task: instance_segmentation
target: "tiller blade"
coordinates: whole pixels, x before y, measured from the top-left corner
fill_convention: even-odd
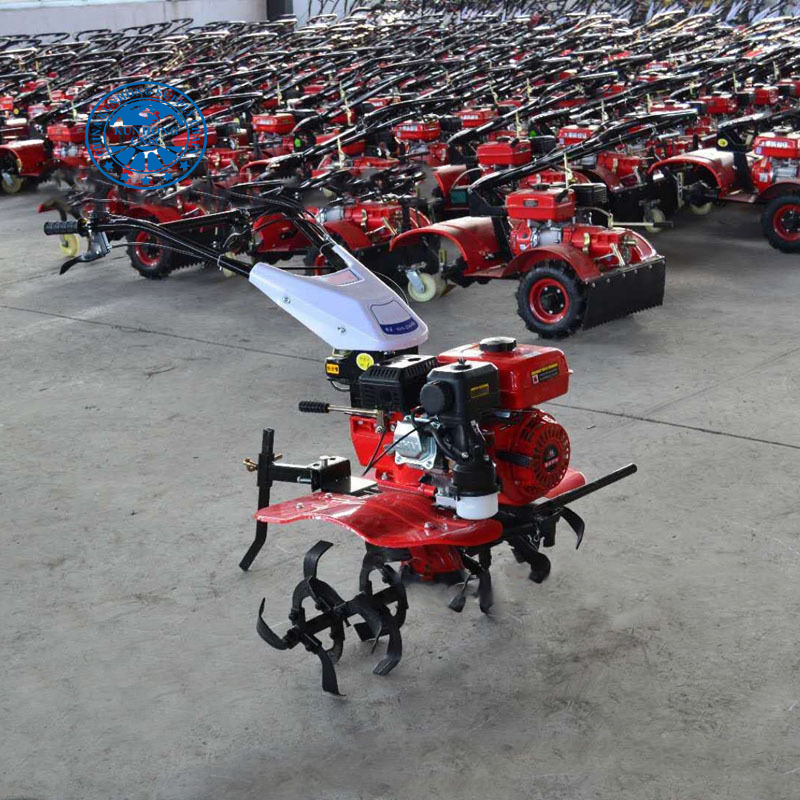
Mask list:
[[[441,550],[446,549],[456,564],[460,561],[463,578],[459,591],[450,601],[449,608],[457,612],[463,611],[470,582],[476,578],[478,603],[482,613],[489,613],[493,603],[491,569],[493,548],[504,543],[510,546],[517,562],[529,564],[529,579],[540,584],[550,574],[550,560],[539,549],[555,545],[557,522],[563,519],[576,535],[576,547],[580,547],[585,531],[585,521],[567,505],[637,471],[632,464],[548,499],[524,506],[503,506],[493,518],[497,524],[498,536],[480,543],[427,546],[418,544],[401,547],[383,547],[367,542],[359,577],[359,592],[347,602],[328,584],[316,577],[319,559],[333,545],[321,540],[305,554],[302,578],[294,590],[289,618],[292,625],[282,637],[276,634],[263,618],[265,600],[260,605],[257,630],[262,639],[275,649],[286,650],[301,644],[320,659],[322,670],[322,687],[327,693],[340,694],[334,665],[342,654],[346,628],[350,626],[350,617],[362,618],[352,626],[361,641],[372,641],[374,650],[382,636],[387,638],[387,652],[372,671],[378,675],[387,675],[399,662],[402,655],[401,629],[408,607],[404,577],[413,574],[412,565],[432,559],[435,550],[441,564]],[[326,502],[337,512],[340,523],[344,513],[354,514],[363,507],[354,501],[348,506],[331,494]],[[302,515],[323,519],[322,506],[305,508]],[[319,613],[308,619],[303,603],[309,599]],[[377,572],[385,587],[374,592],[371,578]],[[332,643],[327,649],[318,636],[327,630]],[[395,570],[388,562],[405,562],[402,571]],[[383,519],[383,531],[391,530]],[[280,520],[279,508],[275,507],[275,516]]]
[[[304,555],[303,578],[294,589],[289,619],[293,626],[281,637],[272,630],[264,619],[265,599],[260,605],[257,626],[258,635],[268,644],[279,650],[287,650],[301,644],[320,659],[322,670],[322,687],[325,692],[340,695],[334,666],[342,654],[345,636],[345,628],[350,626],[349,618],[358,615],[363,621],[355,624],[354,629],[362,641],[373,641],[373,651],[381,637],[388,637],[386,654],[373,669],[374,674],[387,675],[399,662],[402,655],[402,640],[400,632],[408,607],[405,588],[398,573],[386,562],[410,559],[409,551],[369,548],[363,560],[359,583],[360,592],[347,602],[328,584],[318,578],[316,573],[319,559],[333,545],[326,541],[320,541]],[[370,578],[372,571],[378,571],[386,587],[374,593]],[[320,613],[308,619],[303,604],[309,598]],[[317,636],[328,630],[332,644],[328,649]],[[393,602],[395,606],[394,612],[389,607]]]

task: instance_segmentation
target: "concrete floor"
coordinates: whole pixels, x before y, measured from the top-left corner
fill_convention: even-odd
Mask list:
[[[377,657],[349,642],[338,673],[345,700],[321,694],[318,661],[300,650],[278,654],[255,636],[257,603],[266,595],[268,619],[282,630],[304,551],[320,537],[336,542],[320,573],[344,593],[354,592],[361,547],[341,529],[309,523],[275,530],[250,575],[236,566],[251,537],[256,486],[240,460],[257,453],[262,426],[277,427],[277,448],[299,462],[325,452],[351,454],[344,419],[297,415],[296,400],[330,397],[320,366],[327,348],[248,285],[208,269],[185,270],[160,283],[140,279],[121,254],[59,277],[56,240],[43,237],[35,206],[48,191],[0,200],[1,429],[2,497],[0,744],[0,797],[45,800],[202,800],[458,798],[557,800],[796,800],[800,795],[800,693],[797,615],[800,610],[800,502],[797,489],[800,448],[800,260],[768,248],[752,210],[723,210],[659,236],[657,245],[669,259],[666,306],[578,335],[562,344],[574,373],[570,394],[550,407],[573,438],[573,464],[594,476],[633,460],[640,473],[575,505],[588,523],[584,546],[576,552],[566,532],[553,554],[553,574],[543,586],[532,585],[507,551],[495,560],[495,612],[487,619],[471,601],[460,617],[446,608],[449,589],[412,586],[403,662],[387,679],[370,674]],[[532,341],[515,312],[511,284],[457,290],[422,311],[432,330],[431,352],[501,332]]]

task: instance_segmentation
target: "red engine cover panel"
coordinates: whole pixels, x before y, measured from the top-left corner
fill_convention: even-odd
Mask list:
[[[768,106],[776,104],[779,100],[780,96],[778,87],[769,85],[754,85],[753,88],[755,96],[753,103],[756,106]]]
[[[495,462],[502,489],[500,499],[503,504],[524,505],[540,498],[557,487],[566,475],[570,458],[570,442],[566,431],[553,417],[538,409],[532,409],[520,419],[505,421],[497,420],[483,430],[489,444],[488,452]]]
[[[567,126],[560,129],[558,133],[558,141],[560,146],[563,147],[579,143],[591,138],[597,130],[597,126]]]
[[[477,108],[475,109],[463,109],[457,113],[464,128],[472,128],[479,127],[497,116],[496,110],[489,108]]]
[[[520,166],[531,161],[531,143],[526,140],[513,140],[511,141],[493,141],[484,143],[478,146],[476,152],[479,164],[492,167],[499,166]]]
[[[781,158],[788,159],[796,159],[800,158],[800,133],[794,132],[781,134],[769,132],[757,136],[753,143],[753,150],[756,155],[760,156]]]
[[[621,153],[606,151],[597,155],[597,165],[605,167],[620,178],[635,174],[638,169],[646,172],[646,161],[643,157]]]
[[[527,220],[564,222],[573,218],[575,214],[575,200],[573,191],[554,187],[548,187],[539,189],[524,189],[510,193],[506,198],[505,206],[509,218],[519,220]]]
[[[86,128],[85,124],[68,125],[63,123],[57,123],[47,126],[47,137],[52,141],[58,143],[83,143],[85,139],[85,134]]]
[[[701,96],[699,99],[705,106],[707,113],[713,115],[723,115],[736,113],[738,107],[737,102],[735,97],[729,93],[713,93],[715,94]]]
[[[439,139],[441,135],[441,125],[438,119],[433,120],[407,121],[395,126],[394,133],[396,138],[402,141],[410,141],[433,142]]]
[[[295,118],[293,114],[286,112],[272,114],[258,114],[253,116],[252,120],[253,130],[256,132],[278,134],[284,135],[290,133],[295,125]]]
[[[478,343],[453,348],[436,357],[442,363],[452,363],[460,358],[491,363],[498,367],[501,407],[510,410],[520,410],[532,407],[567,393],[570,373],[564,353],[557,348],[523,344],[517,345],[513,351],[492,353],[482,351]]]

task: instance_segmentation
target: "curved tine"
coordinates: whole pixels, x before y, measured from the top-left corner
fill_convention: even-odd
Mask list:
[[[322,674],[322,687],[324,691],[338,696],[342,696],[339,691],[337,678],[334,663],[329,654],[324,648],[320,646],[314,650],[321,662]]]
[[[398,664],[402,656],[402,638],[399,628],[391,614],[386,606],[382,606],[379,611],[383,627],[388,633],[388,637],[387,652],[383,659],[377,664],[373,670],[373,674],[385,676]]]
[[[328,656],[333,664],[337,664],[342,655],[345,636],[344,625],[341,620],[338,620],[331,624],[330,634],[332,642],[332,646],[326,650]]]
[[[311,577],[306,580],[310,590],[310,595],[315,602],[321,602],[325,604],[332,610],[336,607],[344,605],[345,601],[331,585],[317,578]]]
[[[320,540],[311,548],[305,553],[303,564],[303,576],[307,579],[312,577],[316,579],[316,572],[319,560],[324,553],[334,545],[324,540]]]
[[[563,507],[560,513],[561,517],[568,523],[575,533],[577,538],[576,549],[579,548],[583,538],[585,530],[585,522],[577,513],[567,507]]]
[[[381,571],[385,582],[397,592],[398,596],[396,603],[396,609],[393,615],[394,622],[399,628],[404,624],[406,617],[406,613],[409,607],[408,604],[406,588],[403,582],[401,573],[395,570],[389,564],[384,564]]]
[[[377,642],[383,630],[383,623],[378,608],[371,602],[370,598],[363,594],[358,594],[348,602],[348,609],[360,615],[365,621],[354,626],[359,637],[363,642],[370,638]]]
[[[344,604],[345,600],[328,584],[313,576],[310,576],[301,580],[296,586],[292,595],[292,613],[297,614],[297,619],[291,619],[299,624],[305,623],[305,612],[302,606],[303,601],[307,598],[311,599],[321,611],[326,612],[332,611],[336,607]]]
[[[369,576],[373,570],[383,570],[385,564],[384,557],[380,551],[367,551],[362,560],[362,566],[359,575],[359,590],[368,596],[372,596],[372,585]]]
[[[265,606],[265,597],[261,602],[259,609],[257,624],[257,633],[263,640],[273,647],[279,650],[287,650],[288,646],[285,640],[274,633],[263,618],[263,613]]]

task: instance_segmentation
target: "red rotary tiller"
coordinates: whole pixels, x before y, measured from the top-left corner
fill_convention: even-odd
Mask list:
[[[681,193],[680,201],[697,214],[709,214],[714,204],[733,203],[744,205],[756,205],[762,207],[761,222],[764,235],[772,246],[784,252],[800,253],[800,114],[800,110],[793,109],[772,113],[763,112],[733,119],[719,126],[713,146],[690,151],[657,162],[651,169],[671,173],[678,176]]]
[[[559,338],[663,303],[666,262],[645,238],[626,227],[616,226],[607,210],[609,203],[607,185],[588,182],[569,185],[532,184],[525,180],[588,154],[608,149],[629,138],[631,126],[640,126],[639,121],[610,123],[590,139],[556,149],[530,163],[486,174],[469,186],[470,215],[443,221],[400,234],[392,242],[393,250],[415,245],[417,253],[409,253],[406,269],[412,299],[430,300],[443,292],[446,279],[463,286],[495,280],[518,280],[518,311],[527,327],[545,338]],[[645,126],[653,134],[683,118],[682,114],[651,115]],[[416,259],[425,244],[438,256],[419,264]],[[593,223],[598,215],[610,222],[604,226]],[[421,283],[425,291],[415,293],[415,280]],[[497,142],[497,146],[509,148],[513,143]],[[507,192],[515,184],[521,187]]]
[[[389,288],[327,234],[301,207],[276,197],[251,214],[284,213],[337,270],[325,275],[303,277],[260,262],[252,267],[182,235],[179,227],[105,215],[77,221],[45,223],[46,234],[83,234],[90,240],[87,252],[63,265],[62,273],[74,263],[93,261],[110,252],[109,238],[142,230],[171,246],[238,273],[335,348],[324,369],[330,383],[349,392],[350,406],[313,401],[300,402],[300,411],[314,413],[342,412],[349,416],[351,439],[363,471],[353,477],[349,460],[325,455],[308,464],[288,464],[274,452],[274,430],[264,430],[259,460],[244,462],[258,476],[259,498],[255,539],[239,565],[246,571],[266,541],[268,525],[315,519],[346,527],[366,543],[355,597],[347,600],[316,574],[320,558],[332,545],[322,539],[305,554],[302,579],[293,592],[288,631],[278,635],[263,616],[266,603],[261,601],[256,631],[271,646],[282,651],[301,645],[321,659],[323,690],[339,694],[334,665],[342,653],[346,628],[353,617],[362,618],[353,628],[362,641],[387,639],[387,652],[373,671],[384,676],[398,664],[402,651],[401,627],[409,610],[405,585],[411,579],[461,584],[449,607],[462,612],[471,581],[476,581],[480,609],[486,614],[493,604],[491,566],[497,545],[507,544],[518,562],[528,564],[530,579],[540,584],[550,572],[550,561],[539,549],[553,546],[558,521],[564,519],[581,543],[586,525],[569,504],[637,471],[631,464],[590,483],[570,466],[571,444],[564,428],[538,405],[567,393],[570,371],[561,350],[518,343],[509,337],[495,337],[429,357],[416,351],[427,338],[426,324]],[[271,505],[271,490],[276,481],[305,486],[311,493]],[[332,645],[322,643],[325,632]]]
[[[272,430],[265,430],[259,461],[247,463],[257,471],[260,490],[256,539],[240,565],[247,570],[266,538],[266,526],[315,519],[343,526],[364,540],[366,549],[359,576],[359,592],[348,602],[316,576],[319,559],[332,545],[322,540],[305,554],[302,579],[293,593],[289,631],[278,636],[264,619],[264,601],[259,611],[258,632],[268,644],[283,651],[300,644],[321,659],[323,690],[339,693],[333,665],[341,654],[347,620],[356,615],[363,619],[354,629],[361,640],[389,639],[386,656],[375,666],[374,674],[385,675],[398,664],[402,651],[401,629],[408,606],[405,585],[411,579],[461,584],[448,607],[462,612],[470,582],[476,580],[480,611],[488,613],[493,603],[491,566],[496,546],[507,543],[517,561],[529,565],[529,579],[540,584],[550,572],[550,559],[540,550],[554,545],[556,524],[561,518],[574,530],[579,547],[586,525],[568,504],[635,472],[633,464],[591,483],[569,466],[571,444],[564,428],[536,405],[566,393],[569,373],[563,353],[553,348],[517,344],[512,338],[497,337],[442,353],[438,357],[381,352],[336,354],[327,361],[328,378],[350,386],[352,407],[338,407],[322,402],[300,402],[299,411],[317,413],[340,411],[349,415],[351,436],[364,477],[353,477],[348,460],[324,456],[308,465],[294,465],[275,461]],[[276,481],[309,484],[313,494],[270,505],[271,485]],[[302,603],[309,598],[320,614],[308,617]],[[333,645],[326,649],[319,636],[328,631]],[[372,577],[386,585],[379,592],[373,588]],[[364,371],[357,365],[375,362]]]

